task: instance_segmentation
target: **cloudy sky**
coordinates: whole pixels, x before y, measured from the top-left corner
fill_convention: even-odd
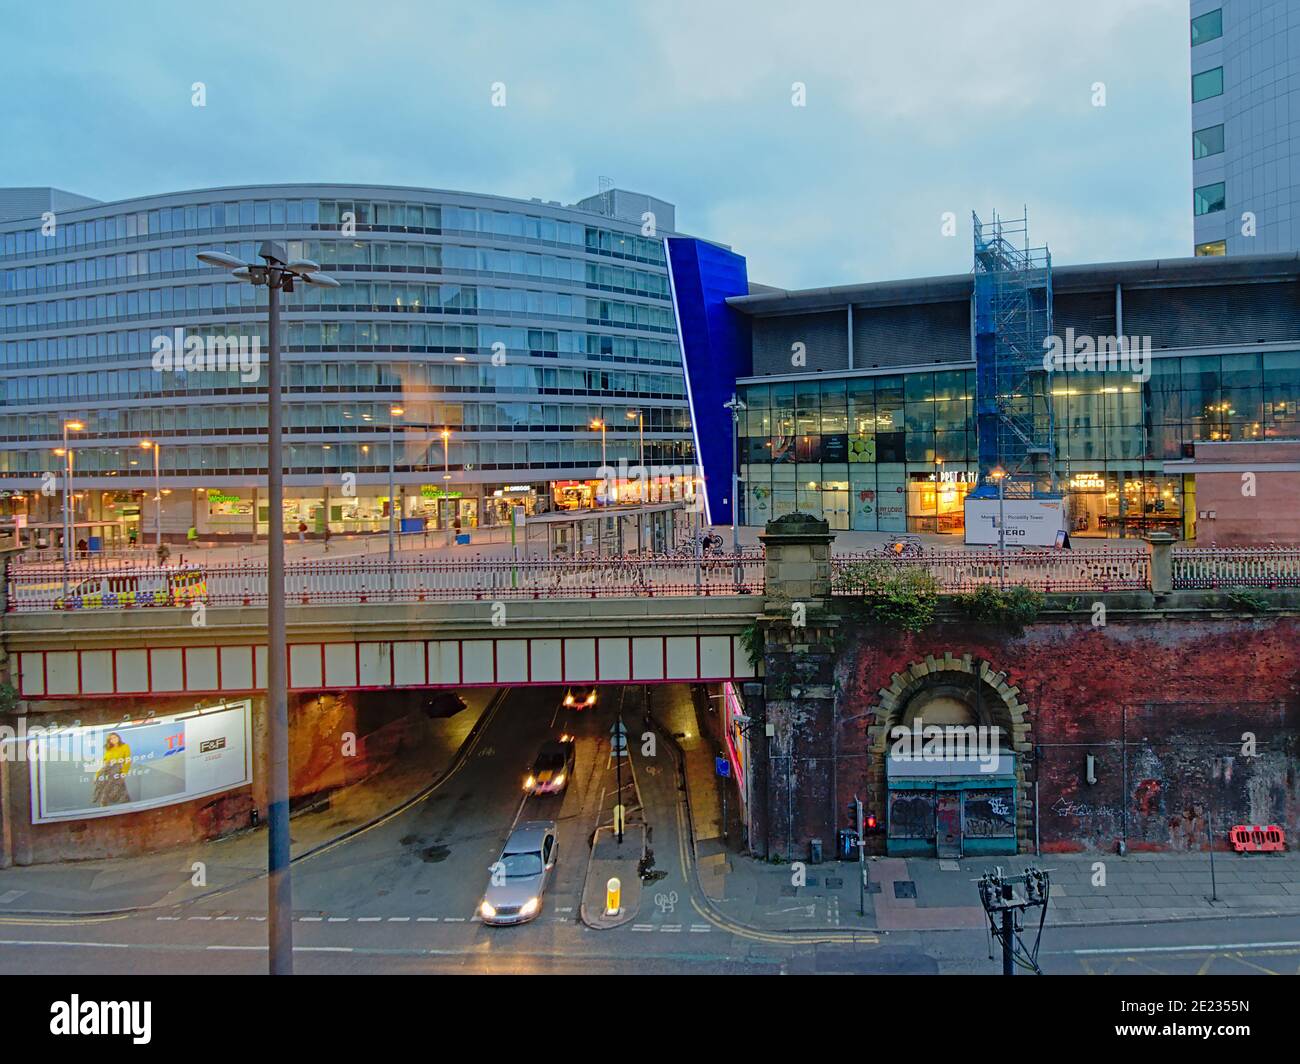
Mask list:
[[[599,175],[676,203],[679,229],[729,244],[749,258],[751,279],[795,288],[969,270],[971,213],[1029,214],[1034,243],[1048,242],[1057,264],[1191,254],[1188,0],[908,0],[626,0],[614,3],[398,0],[262,4],[237,0],[200,4],[4,0],[5,57],[0,69],[0,185],[53,185],[105,200],[206,186],[295,181],[365,182],[468,190],[570,202],[596,191]],[[206,107],[191,106],[192,83],[206,84]],[[504,84],[506,107],[492,106],[492,84]],[[944,212],[957,216],[956,234],[943,235]],[[804,85],[806,106],[793,106],[795,82]]]

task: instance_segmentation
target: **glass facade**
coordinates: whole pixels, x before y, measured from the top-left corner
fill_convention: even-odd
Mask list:
[[[973,369],[741,384],[741,394],[748,407],[741,424],[744,524],[756,524],[797,510],[825,517],[833,528],[869,531],[961,532],[964,497],[977,480]],[[1072,500],[1073,531],[1085,535],[1137,535],[1154,530],[1185,534],[1194,496],[1182,477],[1163,474],[1164,461],[1184,458],[1195,442],[1300,438],[1300,351],[1162,356],[1153,360],[1150,380],[1139,384],[1127,372],[1057,373],[1053,385],[1057,474]]]
[[[641,461],[639,426],[626,411],[641,410],[646,464],[688,467],[695,459],[662,240],[634,224],[577,208],[451,193],[328,185],[223,189],[106,204],[65,212],[50,226],[37,219],[0,225],[0,489],[33,493],[46,470],[57,469],[63,422],[74,419],[86,426],[74,434],[76,487],[126,490],[152,488],[153,463],[138,441],[159,441],[162,482],[176,488],[227,491],[245,500],[248,515],[200,510],[252,526],[249,488],[265,475],[265,386],[260,374],[219,362],[159,364],[159,342],[203,340],[209,353],[241,342],[265,353],[265,293],[196,262],[195,252],[215,249],[252,261],[263,238],[284,242],[290,258],[311,258],[342,283],[336,290],[303,286],[282,298],[287,482],[291,489],[338,489],[351,472],[375,520],[382,516],[387,494],[392,404],[401,402],[391,453],[399,481],[411,489],[403,515],[416,514],[421,482],[441,479],[445,463],[467,499],[488,499],[505,485],[527,484],[541,497],[557,479],[594,477],[602,463],[602,440],[592,421],[608,424],[603,455],[610,466]],[[473,516],[489,521],[496,508],[484,505]]]

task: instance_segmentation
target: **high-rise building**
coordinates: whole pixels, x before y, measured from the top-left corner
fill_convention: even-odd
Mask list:
[[[1300,95],[1300,5],[1293,0],[1190,0],[1190,50],[1194,249],[1196,255],[1257,254],[1292,251],[1300,247],[1300,115],[1289,112]]]
[[[69,421],[79,533],[153,531],[154,451],[140,443],[158,444],[165,533],[249,537],[266,529],[266,383],[247,346],[265,351],[266,293],[196,261],[199,250],[219,250],[253,262],[262,240],[282,241],[291,256],[316,260],[341,288],[301,288],[283,299],[286,527],[343,533],[388,527],[390,444],[401,517],[434,526],[503,523],[511,506],[562,508],[597,504],[601,463],[657,466],[690,471],[694,454],[664,246],[676,223],[672,204],[612,188],[577,205],[398,187],[310,184],[189,191],[104,203],[52,189],[0,189],[0,487],[5,509],[57,528],[61,498],[40,490],[65,464],[56,454]]]

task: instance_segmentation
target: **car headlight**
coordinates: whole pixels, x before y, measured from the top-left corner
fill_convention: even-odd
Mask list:
[[[535,784],[535,778],[530,774],[524,782],[524,790],[531,790]]]
[[[557,788],[563,786],[566,777],[564,773],[560,773],[553,781],[553,786]]]
[[[563,703],[567,706],[572,706],[574,703],[574,699],[572,695],[566,695]]]
[[[591,692],[593,693],[589,694],[586,700],[588,705],[596,703],[596,692]]]
[[[481,903],[480,910],[481,917],[492,918],[496,916],[496,909],[486,899]]]
[[[537,912],[540,899],[534,896],[520,908],[520,916],[530,916]]]

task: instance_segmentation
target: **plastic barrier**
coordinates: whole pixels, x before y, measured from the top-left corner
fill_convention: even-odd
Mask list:
[[[1232,828],[1229,835],[1236,852],[1279,852],[1285,850],[1285,835],[1283,829],[1275,825],[1265,827],[1255,826],[1239,825]]]

